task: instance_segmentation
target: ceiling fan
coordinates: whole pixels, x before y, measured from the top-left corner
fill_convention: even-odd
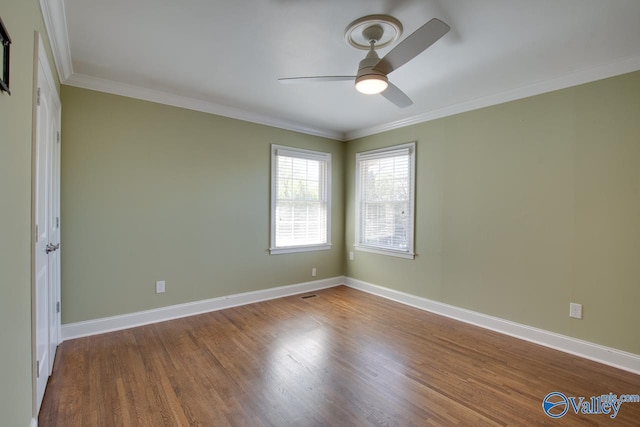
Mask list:
[[[330,82],[335,81],[355,81],[355,86],[358,91],[365,94],[380,94],[400,108],[405,108],[413,104],[410,98],[400,89],[388,80],[388,74],[397,69],[417,56],[445,35],[450,29],[449,25],[438,19],[433,18],[410,35],[380,59],[375,50],[385,46],[396,40],[402,32],[402,24],[396,19],[387,15],[369,15],[356,20],[347,27],[345,37],[350,44],[356,48],[369,50],[366,57],[360,61],[357,75],[321,76],[282,78],[278,79],[280,83]]]

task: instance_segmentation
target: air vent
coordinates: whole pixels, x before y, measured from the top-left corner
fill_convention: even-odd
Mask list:
[[[301,299],[306,299],[318,297],[317,296],[316,294],[309,294],[311,295],[306,295],[301,297]]]

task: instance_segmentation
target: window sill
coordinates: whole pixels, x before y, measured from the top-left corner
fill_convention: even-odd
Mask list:
[[[356,250],[366,252],[384,255],[397,257],[414,260],[415,258],[415,253],[406,251],[401,251],[389,249],[359,245],[354,245]]]
[[[325,250],[330,250],[333,244],[325,244],[321,245],[298,246],[290,247],[270,248],[269,250],[271,255],[283,254],[290,253],[305,252]]]

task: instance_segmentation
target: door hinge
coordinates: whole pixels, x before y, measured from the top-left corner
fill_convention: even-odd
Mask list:
[[[56,228],[59,228],[60,223],[59,218],[60,217],[56,217]]]
[[[39,87],[37,90],[37,106],[40,106],[41,93],[41,89]]]
[[[56,303],[56,313],[60,313],[60,301],[59,301],[57,302]]]
[[[40,362],[38,359],[36,362],[36,375],[38,379],[40,375],[39,376],[40,371],[39,366],[40,368]]]
[[[60,133],[61,132],[57,131],[57,142],[60,142]]]
[[[38,224],[36,224],[35,227],[35,241],[37,244],[38,240],[39,233],[38,230]]]

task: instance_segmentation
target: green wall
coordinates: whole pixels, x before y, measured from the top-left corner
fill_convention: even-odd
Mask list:
[[[573,88],[450,117],[344,143],[190,111],[69,87],[62,88],[63,108],[62,228],[63,232],[63,323],[67,323],[310,280],[310,268],[317,267],[319,278],[343,275],[639,354],[640,294],[640,96],[640,72]],[[12,95],[0,94],[0,198],[2,205],[0,228],[0,323],[4,325],[0,350],[0,414],[3,425],[27,426],[32,417],[30,230],[34,30],[41,32],[52,65],[51,54],[37,0],[0,0],[0,15],[12,37],[11,76]],[[416,258],[412,261],[356,251],[354,261],[346,261],[345,250],[353,250],[353,175],[355,152],[418,140]],[[333,247],[331,251],[270,256],[268,252],[269,145],[273,143],[330,151],[333,155]],[[568,319],[568,301],[584,303],[584,320]],[[153,292],[155,280],[167,280],[167,292],[158,296]]]
[[[416,179],[416,257],[414,261],[355,251],[355,260],[346,262],[345,274],[356,279],[596,343],[640,354],[640,309],[640,123],[640,72],[638,72],[395,130],[348,142],[346,153],[346,251],[354,250],[354,172],[356,152],[417,140]],[[569,301],[583,304],[583,320],[568,318]]]
[[[34,31],[41,31],[44,44],[48,44],[38,0],[0,0],[0,16],[12,39],[10,76],[11,96],[5,93],[0,94],[0,198],[2,205],[0,212],[0,234],[2,238],[0,248],[0,323],[3,327],[0,340],[0,424],[8,426],[29,426],[32,416],[31,277],[31,177],[32,121],[34,66]]]
[[[640,166],[640,72],[613,78],[416,125],[344,143],[192,111],[63,86],[62,225],[64,248],[62,272],[63,324],[311,280],[310,268],[318,267],[318,279],[342,275],[588,341],[640,354],[638,334],[640,290]],[[356,152],[417,140],[416,260],[409,260],[356,251],[354,261],[345,261],[354,244],[354,169]],[[269,221],[269,145],[273,143],[330,151],[333,155],[333,250],[321,252],[271,256],[267,253]],[[568,318],[568,302],[583,303],[584,319]],[[155,295],[155,280],[167,280],[167,293]]]
[[[343,275],[344,246],[343,161],[344,143],[198,112],[71,87],[63,86],[61,238],[64,246],[62,261],[62,281],[63,323],[75,322],[250,291]],[[276,255],[268,254],[269,233],[270,145],[275,143],[332,153],[332,240],[334,248],[324,251]],[[166,280],[166,294],[155,294],[155,280]],[[317,268],[317,277],[311,277],[312,267]]]

